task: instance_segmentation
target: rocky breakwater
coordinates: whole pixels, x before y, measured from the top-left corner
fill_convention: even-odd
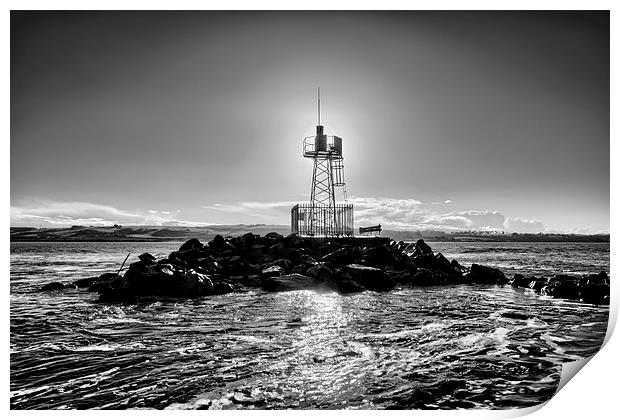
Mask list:
[[[549,278],[516,275],[510,280],[498,269],[476,264],[468,268],[433,251],[422,239],[413,246],[383,238],[340,238],[332,239],[304,238],[293,235],[283,236],[274,232],[263,236],[248,233],[240,237],[223,237],[218,235],[206,244],[192,238],[167,257],[159,260],[148,253],[141,254],[122,276],[116,273],[106,273],[98,277],[82,279],[68,285],[56,282],[44,286],[42,291],[58,290],[68,287],[86,288],[90,291],[99,293],[99,302],[132,302],[142,298],[158,298],[162,297],[191,298],[245,291],[249,288],[259,288],[271,292],[298,290],[335,291],[344,294],[361,292],[367,290],[382,292],[399,287],[420,287],[462,284],[487,284],[508,285],[532,289],[538,293],[558,298],[574,299],[593,304],[609,304],[609,278],[605,272],[581,277],[559,275]]]

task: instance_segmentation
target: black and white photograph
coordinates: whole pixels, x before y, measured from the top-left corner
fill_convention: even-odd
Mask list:
[[[610,319],[610,141],[610,10],[18,10],[10,12],[10,183],[9,384],[9,410],[476,410],[517,410],[543,406],[557,393],[567,365],[588,360],[603,347]]]

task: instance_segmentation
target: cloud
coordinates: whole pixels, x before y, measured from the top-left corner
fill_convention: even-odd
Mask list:
[[[412,198],[404,199],[381,197],[353,197],[349,200],[355,207],[354,217],[356,226],[381,224],[385,229],[406,230],[434,230],[450,232],[466,230],[535,233],[546,231],[542,222],[515,217],[505,217],[501,212],[486,210],[446,211],[452,208],[450,200],[425,203]],[[184,220],[179,211],[150,209],[146,210],[123,210],[112,206],[85,202],[62,202],[41,201],[25,205],[11,207],[11,226],[32,226],[65,227],[73,225],[108,226],[113,224],[130,225],[178,226],[201,226],[217,224]],[[288,224],[291,208],[297,201],[285,201],[263,202],[253,201],[233,203],[216,203],[204,206],[212,220],[224,220],[228,223],[247,223]]]
[[[197,226],[206,225],[208,223],[180,220],[178,218],[179,211],[163,211],[159,210],[135,211],[120,210],[112,206],[85,202],[64,202],[38,201],[27,205],[17,206],[11,206],[10,213],[11,226],[28,226],[65,227],[75,225],[100,226],[107,226],[115,224],[128,225],[182,226]]]
[[[529,233],[537,233],[545,231],[545,227],[541,221],[531,219],[533,220],[522,219],[517,217],[518,218],[506,218],[506,221],[504,223],[505,230],[510,232]]]
[[[384,197],[350,197],[349,202],[353,204],[355,209],[355,224],[359,226],[380,224],[386,229],[409,230],[435,230],[451,232],[465,230],[488,231],[533,232],[544,231],[544,226],[540,221],[517,218],[508,218],[498,211],[484,210],[446,211],[453,208],[452,200],[425,202],[411,198],[404,199]],[[274,202],[241,202],[233,204],[216,204],[207,206],[203,208],[224,212],[238,214],[240,218],[253,220],[264,223],[286,223],[290,214],[290,208],[298,202],[292,201],[278,201]]]
[[[357,225],[367,225],[380,224],[388,229],[411,230],[437,230],[450,232],[462,230],[522,232],[541,232],[546,228],[539,220],[529,220],[518,218],[508,218],[500,212],[487,210],[475,210],[446,212],[452,200],[426,203],[413,199],[373,198],[356,197],[351,200],[355,206],[355,219]]]

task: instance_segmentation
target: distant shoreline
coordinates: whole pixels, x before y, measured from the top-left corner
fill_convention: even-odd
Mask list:
[[[167,242],[182,242],[192,238],[208,241],[218,234],[225,236],[239,236],[248,232],[263,235],[273,231],[286,236],[290,231],[290,227],[282,225],[215,225],[200,227],[148,226],[118,226],[97,227],[75,226],[68,228],[50,228],[10,227],[10,242],[16,242]],[[472,232],[457,232],[451,233],[436,231],[398,231],[385,229],[381,234],[382,237],[387,237],[397,241],[414,242],[420,239],[431,242],[485,242],[594,243],[610,243],[610,234],[594,235],[556,234],[531,234]]]

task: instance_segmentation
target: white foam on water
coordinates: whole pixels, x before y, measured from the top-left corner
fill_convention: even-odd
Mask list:
[[[507,335],[510,329],[503,327],[499,327],[492,332],[470,334],[458,340],[461,345],[468,347],[480,346],[481,347],[492,345],[499,346],[497,347],[504,345],[507,341]]]

